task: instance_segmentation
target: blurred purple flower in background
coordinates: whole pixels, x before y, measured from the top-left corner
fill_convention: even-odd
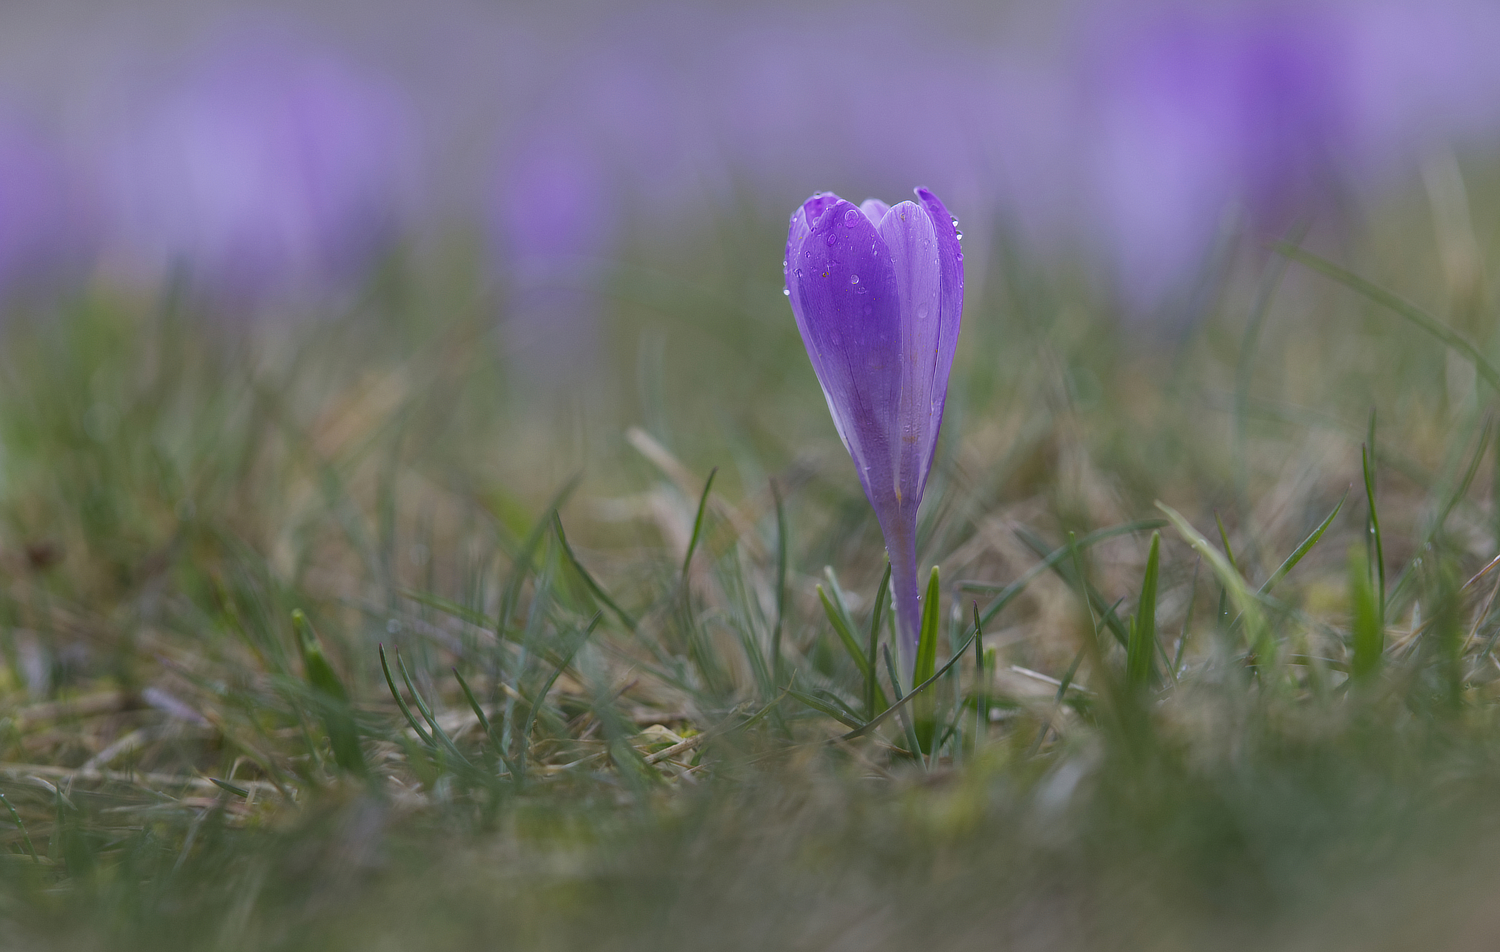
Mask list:
[[[356,22],[329,0],[304,5],[305,23],[234,20],[149,0],[132,24],[173,16],[172,30],[136,27],[125,54],[66,61],[64,51],[106,49],[111,39],[58,14],[53,106],[72,118],[73,148],[93,159],[91,187],[111,214],[108,259],[154,278],[179,265],[220,293],[258,298],[341,285],[358,276],[393,238],[458,225],[487,231],[496,273],[504,277],[511,342],[541,365],[597,350],[608,303],[598,292],[627,238],[689,236],[707,211],[769,214],[817,180],[842,180],[873,192],[919,178],[970,209],[979,252],[994,221],[1042,255],[1082,253],[1139,316],[1169,312],[1227,236],[1281,230],[1294,218],[1321,217],[1403,179],[1436,151],[1500,138],[1500,8],[1488,0],[1317,0],[1192,4],[1177,0],[1085,0],[1054,7],[947,2],[917,11],[898,4],[769,6],[687,5],[654,0],[628,5],[481,5],[470,0],[435,0],[419,14],[404,5],[369,5]],[[84,128],[68,99],[120,86],[149,93],[110,107],[104,127]],[[315,30],[391,73],[376,78],[313,37]],[[0,59],[0,80],[29,92],[43,87],[44,57],[19,82]],[[217,42],[192,45],[189,65],[172,71],[187,38],[210,30]],[[914,134],[888,135],[892,111]]]
[[[1354,115],[1348,82],[1347,35],[1327,11],[1315,5],[1226,7],[1170,6],[1142,14],[1137,6],[1098,17],[1086,27],[1081,129],[1090,141],[1080,143],[1090,202],[1080,213],[1098,222],[1096,233],[1133,304],[1149,307],[1161,301],[1208,257],[1227,216],[1238,215],[1249,225],[1278,230],[1328,183],[1344,152]]]
[[[403,99],[395,90],[351,67],[330,51],[282,30],[254,26],[228,33],[202,50],[192,66],[133,113],[102,153],[102,177],[118,237],[133,266],[153,278],[178,267],[220,296],[252,301],[356,277],[397,234],[412,194],[415,144]]]
[[[0,299],[9,299],[18,294],[45,290],[67,276],[78,276],[90,250],[88,205],[77,179],[57,143],[22,118],[0,111]]]
[[[963,258],[954,221],[934,194],[918,188],[919,203],[905,201],[893,207],[871,198],[858,207],[830,193],[815,194],[792,214],[785,254],[786,289],[796,321],[838,432],[854,462],[861,484],[878,517],[890,560],[901,659],[908,686],[916,658],[921,615],[916,548],[917,515],[932,464],[960,329],[963,294]]]

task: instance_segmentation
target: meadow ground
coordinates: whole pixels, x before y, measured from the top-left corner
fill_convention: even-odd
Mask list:
[[[1500,547],[1493,233],[1437,227],[1418,192],[1340,228],[1313,226],[1298,253],[1239,243],[1170,324],[1122,317],[1084,276],[1001,243],[969,253],[969,298],[948,415],[922,524],[922,562],[941,566],[940,661],[958,658],[929,688],[870,727],[895,698],[882,657],[869,651],[884,560],[878,529],[834,433],[779,286],[780,222],[726,218],[670,249],[641,245],[599,291],[610,319],[570,371],[507,356],[498,300],[457,253],[392,264],[356,299],[312,313],[246,324],[182,293],[144,300],[99,285],[9,319],[0,382],[0,919],[0,946],[22,949],[905,949],[1483,949],[1496,945],[1500,782],[1500,571],[1483,572]],[[1495,222],[1500,202],[1481,169],[1471,177],[1472,222]]]

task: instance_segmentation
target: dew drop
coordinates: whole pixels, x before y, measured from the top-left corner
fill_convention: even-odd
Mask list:
[[[799,279],[803,276],[803,272],[801,268],[796,268],[798,269],[794,269],[794,275]]]
[[[788,269],[788,263],[785,258],[783,261],[783,273],[785,274]]]
[[[846,211],[844,217],[846,227],[850,228],[854,228],[862,214],[859,210],[851,208]]]
[[[851,285],[855,285],[859,284],[859,276],[856,274],[851,274],[850,281]]]
[[[917,308],[916,315],[919,321],[927,317],[929,310],[926,305],[922,305]]]
[[[825,243],[830,247],[836,244],[837,240],[836,234],[830,229],[825,236]]]
[[[788,297],[790,296],[790,292],[788,288],[784,288],[783,291],[783,295]]]
[[[956,230],[955,232],[957,240],[961,241],[964,236],[962,232]]]

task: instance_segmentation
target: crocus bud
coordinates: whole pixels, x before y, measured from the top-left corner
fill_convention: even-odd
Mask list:
[[[861,484],[878,518],[889,554],[902,666],[909,678],[914,666],[921,614],[916,556],[917,513],[934,456],[960,325],[963,291],[963,260],[954,221],[935,195],[919,187],[918,202],[905,201],[893,207],[871,198],[858,207],[830,193],[814,194],[791,217],[785,261],[786,288],[796,320],[838,432],[856,466]]]

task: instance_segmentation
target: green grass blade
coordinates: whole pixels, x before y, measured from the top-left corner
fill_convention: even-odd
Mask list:
[[[835,695],[823,691],[823,696],[815,695],[792,688],[788,688],[786,694],[808,707],[834,719],[853,729],[863,728],[866,723],[851,708]]]
[[[565,557],[582,579],[593,595],[616,615],[627,629],[633,632],[637,630],[638,624],[632,616],[621,608],[583,565],[569,544],[559,514],[553,511],[554,531]]]
[[[582,473],[573,476],[553,497],[522,546],[515,560],[503,595],[495,629],[498,637],[504,639],[513,612],[520,599],[521,591],[525,578],[530,572],[536,551],[546,534],[554,525],[554,517],[582,481]]]
[[[568,650],[562,659],[553,669],[550,675],[539,691],[534,693],[527,718],[520,733],[516,775],[518,780],[524,780],[529,751],[531,734],[538,716],[546,697],[562,673],[571,663],[576,654],[591,637],[602,619],[603,615],[601,611],[595,613],[581,635]]]
[[[249,790],[229,782],[213,777],[207,778],[216,786],[230,793],[243,798],[248,798],[250,794]]]
[[[874,729],[918,695],[927,689],[948,672],[951,667],[963,657],[975,637],[972,633],[969,637],[931,678],[917,685],[911,693],[902,696],[898,679],[892,678],[893,687],[896,693],[896,701],[889,707],[859,729],[843,736],[843,740],[851,740]],[[888,645],[882,645],[882,653],[885,659],[889,675],[895,673],[891,667]]]
[[[1182,669],[1182,662],[1189,637],[1191,622],[1196,601],[1198,575],[1202,564],[1201,556],[1195,563],[1193,575],[1190,584],[1190,595],[1184,615],[1183,625],[1176,651],[1170,663],[1170,672],[1173,679],[1177,680]]]
[[[31,839],[26,826],[12,804],[4,794],[0,792],[0,804],[3,804],[21,833],[25,847],[35,863],[40,863],[41,860]]]
[[[301,609],[292,611],[292,620],[304,669],[304,676],[311,687],[323,697],[322,718],[333,751],[336,764],[342,769],[359,777],[367,774],[367,766],[359,740],[359,732],[353,717],[347,690],[327,660],[315,631]]]
[[[941,593],[938,566],[932,566],[923,606],[920,634],[913,676],[913,683],[924,682],[933,677],[936,667],[936,655],[940,624]],[[935,729],[935,697],[929,694],[923,697],[913,708],[917,737],[924,753],[932,754]]]
[[[681,572],[682,578],[686,580],[693,555],[700,539],[705,517],[707,505],[714,480],[717,474],[718,468],[714,467],[710,472],[701,495],[694,520],[692,533],[685,554]]]
[[[1154,532],[1152,537],[1134,622],[1131,626],[1130,639],[1127,649],[1126,680],[1131,688],[1141,690],[1148,688],[1155,674],[1154,660],[1157,652],[1156,610],[1159,564],[1160,532]]]
[[[1250,591],[1241,575],[1224,554],[1217,550],[1178,512],[1159,500],[1156,507],[1164,512],[1176,530],[1207,562],[1241,615],[1247,622],[1252,649],[1263,652],[1270,646],[1265,640],[1268,636],[1260,605],[1255,596]]]
[[[1466,338],[1414,304],[1319,256],[1286,242],[1279,242],[1273,247],[1281,254],[1304,265],[1312,270],[1348,287],[1370,300],[1390,310],[1426,332],[1468,360],[1491,387],[1500,392],[1500,371]]]
[[[1243,574],[1238,564],[1230,543],[1227,531],[1219,512],[1215,509],[1214,514],[1216,524],[1224,550],[1225,555],[1230,565],[1237,572]]]
[[[456,666],[452,671],[468,703],[475,714],[487,739],[495,750],[501,761],[512,776],[516,776],[517,772],[512,762],[506,755],[498,735],[493,729],[490,722],[476,696]]]
[[[936,668],[936,653],[940,622],[940,594],[939,569],[935,565],[931,571],[924,601],[918,647],[913,676],[914,683],[919,683],[931,677]]]
[[[460,764],[468,765],[468,761],[438,722],[433,712],[415,686],[406,668],[398,650],[396,654],[397,668],[407,689],[418,709],[431,728],[432,734]]]
[[[897,712],[912,756],[922,762],[922,753],[917,734],[904,702],[913,695],[903,696],[900,685],[898,672],[892,658],[889,645],[884,645],[883,650],[883,657],[896,699],[895,703],[886,713]],[[884,719],[884,715],[843,736],[847,739],[859,735],[873,728],[878,720]]]
[[[1381,605],[1371,584],[1371,572],[1363,552],[1355,546],[1350,552],[1349,569],[1350,597],[1352,610],[1351,639],[1352,656],[1350,664],[1351,677],[1357,680],[1367,680],[1380,668],[1384,652],[1384,632],[1381,620]]]
[[[1093,620],[1096,625],[1102,624],[1109,629],[1114,638],[1121,647],[1127,647],[1129,642],[1128,626],[1118,615],[1114,609],[1120,602],[1110,605],[1099,590],[1086,578],[1079,556],[1087,547],[1070,532],[1070,541],[1063,551],[1069,557],[1050,564],[1050,568],[1085,600],[1091,615],[1096,611],[1100,614]],[[1025,527],[1017,527],[1016,534],[1037,555],[1050,557],[1047,543],[1035,533]]]
[[[868,642],[868,664],[865,670],[866,677],[865,694],[867,717],[872,718],[877,715],[877,700],[882,711],[889,705],[883,689],[879,686],[877,664],[877,650],[882,614],[887,604],[891,571],[891,566],[888,561],[877,589],[875,602],[871,618]]]
[[[868,679],[869,674],[868,663],[862,647],[856,639],[849,627],[849,621],[845,613],[830,598],[822,585],[817,585],[816,590],[830,624],[838,636],[846,651],[854,661],[860,671],[862,679]]]
[[[383,644],[379,644],[378,649],[382,670],[390,692],[397,704],[399,709],[422,742],[431,748],[435,743],[424,727],[417,721],[397,687],[392,676]]]
[[[1337,516],[1348,496],[1347,490],[1334,509],[1312,533],[1295,549],[1258,590],[1259,595],[1267,595],[1311,550],[1318,542]]]
[[[776,601],[776,618],[772,636],[771,652],[772,656],[771,673],[773,683],[779,686],[781,682],[782,658],[782,636],[785,617],[789,545],[787,524],[782,497],[776,483],[773,479],[770,484],[775,506],[777,526],[777,568],[775,593]]]
[[[989,684],[985,674],[983,638],[983,629],[977,601],[972,603],[973,613],[975,653],[976,721],[975,744],[982,737],[989,722],[989,697],[988,692]]]
[[[1370,441],[1362,449],[1362,459],[1364,483],[1367,496],[1369,519],[1368,527],[1373,547],[1373,560],[1378,581],[1378,601],[1383,613],[1386,602],[1386,573],[1382,539],[1376,497],[1376,484],[1374,454],[1374,415],[1372,411],[1370,433]]]

